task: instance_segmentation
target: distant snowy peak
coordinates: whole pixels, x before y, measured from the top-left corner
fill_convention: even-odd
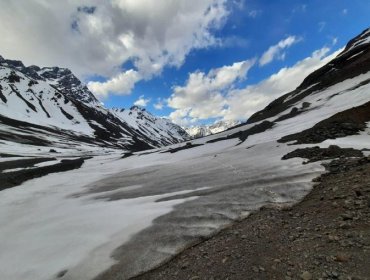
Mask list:
[[[129,126],[135,129],[148,137],[155,139],[160,142],[164,144],[169,142],[176,143],[182,142],[186,140],[190,139],[190,137],[184,129],[168,120],[168,119],[157,117],[146,111],[147,109],[136,106],[132,106],[130,109],[116,108],[109,110],[118,117],[121,121],[125,122]]]
[[[186,128],[185,129],[188,134],[193,138],[198,138],[218,133],[222,132],[228,129],[238,125],[242,123],[239,121],[230,120],[228,121],[220,121],[215,123],[211,125],[194,126]]]

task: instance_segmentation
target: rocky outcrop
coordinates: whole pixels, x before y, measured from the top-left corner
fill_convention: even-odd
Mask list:
[[[354,135],[366,129],[367,125],[366,123],[370,121],[370,102],[367,102],[366,104],[346,110],[342,112],[338,113],[331,117],[318,123],[311,128],[298,133],[285,136],[278,141],[284,143],[286,142],[295,141],[294,144],[300,144],[319,143],[324,141],[328,139],[334,139],[351,135]]]

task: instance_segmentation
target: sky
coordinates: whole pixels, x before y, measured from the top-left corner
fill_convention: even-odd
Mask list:
[[[0,0],[0,55],[6,58],[22,60],[26,65],[57,66],[70,68],[108,108],[115,107],[129,108],[133,105],[144,107],[155,115],[167,117],[183,126],[206,124],[221,120],[244,120],[276,98],[296,88],[308,74],[328,62],[338,54],[350,39],[369,27],[370,2],[361,0],[301,0],[138,0]]]

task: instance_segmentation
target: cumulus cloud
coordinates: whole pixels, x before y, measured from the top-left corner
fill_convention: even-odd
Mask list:
[[[92,92],[93,91],[97,97],[102,98],[106,97],[110,93],[114,93],[122,95],[126,95],[130,94],[136,82],[140,80],[141,78],[140,74],[134,70],[129,70],[119,74],[116,76],[105,82],[88,82],[88,86]]]
[[[328,54],[330,50],[327,46],[312,53],[311,56],[299,61],[294,65],[290,67],[285,67],[281,69],[276,73],[272,75],[268,78],[257,84],[248,86],[243,89],[236,89],[230,92],[227,97],[228,109],[224,115],[223,113],[223,118],[228,120],[243,119],[247,119],[254,113],[262,109],[272,101],[280,96],[293,90],[300,85],[306,76],[327,63],[340,53],[342,49],[329,55]]]
[[[326,26],[326,22],[324,21],[322,21],[318,23],[319,31],[320,32],[322,32],[324,30]]]
[[[248,10],[247,16],[251,18],[255,18],[263,13],[262,12],[261,10],[250,10],[249,12]]]
[[[280,41],[275,45],[271,46],[262,56],[259,61],[259,66],[263,66],[270,63],[275,59],[279,59],[283,60],[285,58],[285,54],[284,49],[288,48],[294,44],[299,42],[301,39],[295,36],[290,36]]]
[[[218,44],[218,39],[214,37],[213,30],[222,26],[228,14],[227,5],[227,0],[192,0],[180,1],[164,0],[160,1],[140,0],[89,0],[69,0],[59,1],[39,0],[35,1],[23,0],[2,2],[0,13],[1,23],[0,28],[0,35],[2,39],[0,46],[0,52],[5,58],[20,59],[27,64],[56,65],[70,68],[81,77],[89,75],[99,75],[105,77],[110,81],[99,86],[97,82],[93,83],[91,89],[101,96],[105,96],[110,93],[120,93],[127,94],[130,90],[130,83],[116,83],[131,70],[136,71],[141,79],[149,79],[154,75],[159,74],[165,66],[171,66],[178,67],[183,63],[188,53],[193,49],[207,47],[214,44]],[[122,70],[122,65],[130,61],[134,68]],[[117,89],[116,85],[123,85]]]
[[[164,107],[164,103],[162,99],[160,98],[158,98],[156,103],[153,105],[155,109],[160,110],[162,110]]]
[[[329,55],[329,48],[325,47],[314,52],[308,57],[298,62],[293,66],[283,68],[273,75],[257,84],[250,85],[244,88],[235,88],[235,80],[230,79],[226,93],[222,95],[219,91],[205,90],[209,88],[208,75],[198,72],[190,74],[189,78],[184,87],[176,87],[169,101],[169,106],[176,109],[169,117],[175,122],[181,125],[186,125],[199,119],[216,118],[222,118],[225,120],[244,120],[249,118],[253,113],[264,108],[268,103],[282,95],[293,90],[302,82],[305,77],[331,60],[343,50],[339,50]]]
[[[224,66],[220,68],[210,70],[207,74],[203,72],[199,71],[190,74],[185,86],[177,86],[173,88],[173,93],[167,101],[169,107],[170,107],[176,110],[170,114],[170,118],[178,122],[186,116],[190,117],[192,119],[205,119],[218,116],[224,110],[225,102],[224,94],[233,87],[237,81],[245,79],[249,69],[254,65],[255,61],[254,59],[235,63],[229,66]]]
[[[151,100],[152,99],[148,98],[146,99],[144,95],[141,95],[138,100],[137,99],[134,103],[134,105],[144,107],[146,107]]]

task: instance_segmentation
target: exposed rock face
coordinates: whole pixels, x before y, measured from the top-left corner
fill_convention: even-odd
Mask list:
[[[363,155],[361,151],[351,148],[341,148],[335,145],[332,145],[327,148],[321,148],[317,146],[315,147],[311,147],[298,149],[283,156],[282,159],[285,160],[292,158],[298,157],[308,159],[306,163],[331,159],[342,157],[362,157]]]
[[[366,123],[370,121],[370,102],[367,102],[366,104],[356,107],[350,109],[339,113],[329,118],[318,123],[313,127],[298,133],[285,136],[280,139],[279,142],[283,142],[295,141],[294,144],[300,144],[319,143],[324,141],[328,139],[333,139],[357,134],[360,132],[365,130],[367,126]]]
[[[125,122],[139,133],[148,137],[154,140],[163,145],[167,145],[169,143],[179,143],[190,139],[190,137],[184,129],[177,125],[173,123],[168,119],[154,116],[145,109],[137,106],[133,106],[129,109],[124,109],[114,108],[109,111],[111,112],[121,120]]]

